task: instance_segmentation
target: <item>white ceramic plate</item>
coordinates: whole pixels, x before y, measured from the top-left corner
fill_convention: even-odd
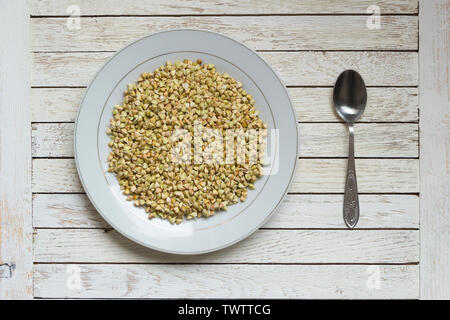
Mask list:
[[[247,237],[264,224],[281,202],[293,177],[297,156],[297,123],[287,91],[279,78],[270,66],[255,52],[240,43],[225,36],[208,31],[184,29],[167,31],[154,34],[132,43],[113,56],[97,73],[87,89],[78,112],[75,129],[75,158],[78,171],[82,184],[89,198],[97,210],[110,225],[127,237],[147,247],[161,251],[179,254],[198,254],[214,251],[231,245]],[[264,169],[271,174],[262,177],[255,185],[255,190],[250,191],[245,202],[229,206],[228,211],[220,211],[210,218],[185,221],[179,225],[171,225],[167,220],[155,219],[149,220],[143,208],[136,207],[121,194],[117,180],[113,175],[107,172],[107,157],[110,151],[107,145],[109,138],[106,134],[114,105],[122,103],[124,91],[128,83],[134,83],[142,72],[151,72],[168,60],[173,61],[186,59],[195,60],[199,58],[206,63],[214,63],[219,72],[226,72],[243,84],[244,89],[254,97],[260,116],[268,125],[268,129],[278,129],[278,141],[269,139],[270,154],[279,162],[274,161]]]

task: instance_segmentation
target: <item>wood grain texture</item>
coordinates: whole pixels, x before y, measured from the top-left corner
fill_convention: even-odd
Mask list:
[[[31,30],[33,37],[31,46],[33,51],[113,51],[118,50],[133,41],[153,33],[176,28],[192,28],[213,31],[229,36],[257,50],[353,50],[357,49],[372,50],[417,50],[418,22],[417,16],[383,16],[381,20],[382,27],[378,29],[367,29],[368,16],[330,16],[249,16],[243,17],[239,16],[227,17],[222,16],[208,17],[112,17],[80,18],[80,30],[67,28],[67,18],[31,19]]]
[[[35,266],[35,292],[37,297],[48,298],[202,298],[261,298],[356,299],[387,299],[392,298],[417,299],[419,290],[417,265],[398,266],[358,265],[345,266],[339,265],[174,265],[167,264],[155,265],[56,265],[40,264]],[[67,286],[67,282],[73,279],[79,279],[79,288]]]
[[[356,166],[358,177],[358,187],[360,193],[415,193],[419,191],[418,159],[356,159]],[[301,193],[344,193],[346,159],[300,159],[290,188],[290,192]],[[78,177],[73,159],[33,159],[32,192],[39,193],[84,192]]]
[[[356,137],[355,141],[356,157],[418,157],[418,124],[368,124],[362,123],[355,126]],[[348,152],[348,130],[346,124],[336,123],[302,123],[299,129],[300,157],[346,157]],[[32,157],[74,157],[73,139],[74,123],[49,124],[32,124]]]
[[[187,4],[184,0],[173,0],[169,2],[164,0],[143,0],[139,1],[127,0],[99,0],[95,1],[85,0],[77,0],[76,4],[80,7],[80,15],[188,15],[237,14],[247,14],[251,15],[258,14],[348,14],[366,14],[368,7],[375,3],[370,0],[348,0],[344,2],[336,0],[308,0],[296,1],[284,0],[280,1],[266,0],[229,0],[220,2],[209,0],[191,1]],[[68,16],[67,8],[74,3],[70,0],[31,0],[31,16]],[[400,13],[405,14],[416,14],[418,10],[418,0],[383,0],[376,2],[382,14]]]
[[[358,122],[418,122],[418,92],[417,88],[387,88],[367,88],[368,98],[367,106],[363,115]],[[86,88],[31,88],[32,122],[74,122],[76,113]],[[332,88],[288,88],[288,92],[294,106],[297,118],[301,122],[342,122],[341,118],[335,114],[332,103]]]
[[[277,211],[262,228],[345,228],[341,218],[343,195],[297,195],[289,194],[285,199]],[[105,221],[92,205],[85,194],[33,194],[33,227],[38,228],[110,228],[109,224]],[[359,199],[362,214],[356,228],[419,228],[419,197],[415,195],[361,195]]]
[[[33,193],[34,257],[34,295],[40,298],[372,298],[398,298],[415,299],[419,297],[419,257],[419,221],[419,162],[418,137],[418,52],[418,0],[377,1],[367,0],[338,1],[334,0],[276,1],[266,0],[186,1],[142,0],[81,0],[73,1],[30,0],[32,68],[31,115],[32,124],[32,156],[50,159],[34,159],[31,186]],[[288,88],[300,125],[300,156],[314,159],[300,158],[289,194],[269,222],[249,238],[229,248],[210,254],[195,256],[179,256],[160,253],[138,245],[112,230],[91,205],[79,181],[73,159],[51,159],[55,157],[72,157],[73,121],[86,86],[104,62],[127,43],[157,31],[182,27],[195,27],[224,33],[257,50],[278,73]],[[356,156],[377,158],[356,160],[362,215],[357,230],[345,230],[341,219],[346,159],[328,159],[347,156],[346,128],[332,110],[331,93],[336,77],[344,68],[360,71],[368,86],[368,106],[356,129]],[[67,30],[68,7],[74,4],[80,7],[81,30]],[[368,7],[375,4],[381,9],[381,29],[367,29]],[[445,266],[435,263],[432,268],[441,276],[427,275],[426,279],[438,287],[437,281],[448,282]],[[443,122],[430,121],[435,127],[424,133],[420,118],[421,136],[433,133],[437,138],[428,144],[442,146],[442,134],[435,133]],[[71,276],[80,271],[81,289],[71,289],[68,285]],[[449,202],[438,201],[434,206],[428,205],[426,210],[438,211]],[[434,251],[449,248],[441,237]],[[448,264],[448,254],[435,260]],[[422,146],[420,155],[434,153]],[[428,77],[431,88],[440,81]],[[446,48],[433,54],[441,59]],[[433,231],[448,235],[434,224]],[[9,270],[0,265],[0,277]],[[427,168],[420,159],[422,176]],[[434,296],[443,292],[439,287],[432,292]],[[410,159],[382,159],[385,157],[406,157]],[[448,177],[448,171],[438,171],[441,176]],[[373,289],[373,281],[378,279],[379,287]],[[440,191],[448,193],[448,187],[442,186]],[[428,69],[442,68],[441,63]]]
[[[163,253],[146,248],[133,242],[114,230],[108,231],[97,229],[36,229],[34,239],[34,262],[69,262],[80,263],[84,262],[95,263],[109,262],[114,263],[219,263],[387,263],[409,263],[418,261],[419,251],[419,230],[413,230],[259,230],[246,239],[230,247],[211,253],[200,255],[176,255]]]
[[[31,183],[30,113],[29,98],[30,85],[29,76],[30,69],[29,60],[29,14],[27,1],[12,1],[0,0],[0,38],[2,42],[0,52],[0,300],[9,299],[29,299],[33,297],[32,276],[32,238]]]
[[[386,159],[356,159],[356,169],[358,173],[358,189],[360,193],[395,193],[397,192],[410,193],[418,192],[418,160],[412,159],[398,159],[394,160]],[[300,159],[290,188],[290,192],[309,193],[340,193],[344,191],[343,187],[345,183],[345,171],[347,164],[347,159]]]
[[[386,88],[367,88],[367,105],[365,110],[358,122],[418,122],[418,99],[417,88]],[[342,122],[342,119],[335,113],[332,101],[332,88],[288,88],[288,92],[294,107],[297,119],[301,122]]]
[[[450,121],[448,68],[449,54],[449,19],[450,7],[448,1],[420,1],[420,19],[421,23],[420,36],[420,90],[421,118],[420,123],[421,137],[421,151],[420,168],[421,182],[420,186],[421,236],[421,258],[420,273],[421,281],[421,299],[450,299],[450,218],[449,214],[450,202],[449,177],[450,179]]]
[[[286,85],[295,86],[333,86],[337,76],[342,70],[353,69],[361,73],[367,86],[418,86],[418,56],[416,52],[374,52],[265,52],[261,54],[265,59],[279,74]],[[32,54],[32,86],[86,86],[104,62],[114,54],[110,52],[37,52]]]
[[[418,125],[414,124],[366,124],[361,123],[354,126],[355,130],[355,157],[418,157]],[[299,130],[299,153],[300,157],[347,157],[348,153],[348,130],[347,125],[343,124],[317,123],[301,123]]]
[[[31,114],[33,122],[71,122],[75,121],[77,111],[82,100],[86,88],[31,88]]]

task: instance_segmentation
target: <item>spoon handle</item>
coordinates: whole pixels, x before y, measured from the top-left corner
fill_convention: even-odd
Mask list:
[[[348,163],[346,179],[344,199],[343,215],[345,223],[349,228],[354,228],[359,220],[359,204],[357,184],[355,164],[354,153],[354,131],[353,124],[349,124],[349,148]]]

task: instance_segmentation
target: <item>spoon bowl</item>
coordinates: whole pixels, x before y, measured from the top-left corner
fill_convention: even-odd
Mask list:
[[[367,100],[367,95],[365,83],[359,73],[353,70],[344,70],[339,76],[335,84],[333,94],[333,99],[336,111],[342,119],[348,123],[353,123],[357,121],[364,112]]]

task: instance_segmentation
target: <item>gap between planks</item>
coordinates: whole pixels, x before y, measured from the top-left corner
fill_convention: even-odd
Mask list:
[[[374,13],[318,13],[317,14],[311,13],[279,13],[257,14],[247,13],[249,14],[161,14],[157,15],[153,14],[116,14],[80,15],[80,18],[156,18],[172,18],[195,17],[200,18],[205,17],[278,17],[325,17],[334,16],[365,17],[372,16]],[[30,18],[35,19],[66,19],[74,16],[69,15],[30,15]],[[380,16],[385,17],[395,17],[399,16],[412,17],[418,17],[418,13],[380,13]]]
[[[396,49],[371,49],[373,50],[365,49],[352,49],[354,50],[346,49],[330,49],[318,50],[300,49],[296,50],[292,49],[293,50],[286,49],[280,50],[272,49],[274,50],[267,49],[265,50],[254,50],[255,52],[260,53],[285,53],[308,52],[320,52],[324,53],[329,52],[377,52],[382,53],[380,52],[393,53],[408,53],[413,52],[418,53],[418,49],[409,49],[411,50],[403,49],[405,50],[400,49],[394,50]],[[54,53],[61,54],[68,53],[66,54],[73,53],[114,53],[119,52],[116,50],[34,50],[29,53],[38,54],[42,53],[44,54],[48,53],[49,54]]]
[[[390,192],[386,193],[380,192],[373,193],[369,192],[360,192],[357,194],[362,195],[406,195],[419,196],[419,192]],[[295,195],[341,195],[344,193],[342,192],[294,192],[290,191],[286,194]],[[34,191],[36,192],[32,192],[32,194],[41,195],[48,195],[52,194],[59,195],[64,195],[77,194],[79,195],[86,194],[84,191],[74,192],[59,191],[45,192],[38,192]]]
[[[100,262],[102,263],[94,262],[38,262],[34,261],[33,265],[104,265],[140,265],[144,266],[149,265],[205,265],[205,266],[212,265],[246,265],[253,266],[251,265],[260,266],[271,265],[275,266],[279,265],[281,266],[285,265],[300,266],[375,266],[416,266],[420,265],[419,261],[415,262],[389,263],[367,263],[361,262],[329,263],[289,263],[269,262],[261,263],[241,262],[237,263],[229,262],[204,262],[200,263],[194,262]]]

